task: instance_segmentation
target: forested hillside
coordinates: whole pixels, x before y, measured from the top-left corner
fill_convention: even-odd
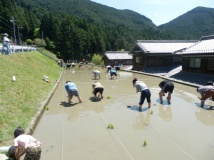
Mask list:
[[[38,12],[39,8],[45,8],[47,11],[52,12],[57,15],[57,14],[61,14],[64,13],[67,15],[72,15],[76,18],[85,18],[89,23],[98,24],[102,23],[114,26],[114,25],[123,24],[128,27],[141,29],[150,28],[156,28],[156,27],[149,18],[148,18],[133,11],[127,10],[118,10],[114,8],[103,5],[93,2],[89,0],[45,0],[16,0],[17,3],[23,7],[27,7],[31,4],[31,9],[35,11],[34,13],[40,17],[40,12]]]
[[[198,7],[182,15],[166,24],[164,24],[158,27],[160,29],[163,31],[166,31],[174,35],[180,39],[200,39],[200,37],[209,35],[214,34],[214,8],[212,8]]]

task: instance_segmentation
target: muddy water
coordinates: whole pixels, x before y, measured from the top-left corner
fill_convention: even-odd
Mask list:
[[[42,160],[67,160],[74,159],[81,160],[85,159],[92,160],[124,160],[134,159],[167,160],[204,159],[208,160],[214,159],[214,111],[210,110],[205,110],[199,107],[200,102],[195,88],[176,83],[174,92],[172,95],[171,105],[168,105],[165,97],[163,105],[159,103],[158,93],[160,89],[158,86],[162,79],[154,77],[125,72],[120,72],[119,78],[115,80],[111,80],[109,74],[106,73],[106,69],[95,68],[101,71],[101,79],[99,81],[105,87],[104,92],[104,98],[100,101],[93,101],[92,89],[93,77],[91,65],[88,68],[64,70],[63,76],[56,91],[49,105],[50,110],[45,112],[36,129],[33,136],[42,143]],[[144,81],[150,89],[152,94],[152,106],[149,110],[145,101],[142,112],[139,112],[137,106],[139,102],[140,93],[136,93],[134,88],[131,82],[136,76],[139,80]],[[68,79],[77,85],[83,103],[79,103],[76,97],[72,99],[73,104],[69,106],[67,102],[67,94],[64,88],[65,83]],[[109,123],[113,124],[115,128],[112,130],[106,128]],[[213,103],[206,101],[207,107]],[[145,138],[147,145],[142,145]],[[108,95],[112,99],[107,99]],[[126,106],[134,106],[129,108]],[[150,113],[153,109],[153,114]]]

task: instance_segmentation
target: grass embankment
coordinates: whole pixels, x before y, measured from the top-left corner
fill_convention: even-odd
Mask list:
[[[55,60],[59,61],[60,59],[57,58],[56,55],[43,48],[39,48],[39,50],[48,56],[54,59]]]
[[[13,133],[16,128],[20,126],[26,129],[30,123],[32,118],[35,115],[42,103],[50,92],[55,84],[54,81],[59,78],[61,73],[61,69],[56,62],[45,56],[39,52],[27,52],[19,54],[17,53],[9,56],[5,55],[0,55],[0,65],[1,63],[0,71],[1,75],[0,76],[0,146],[6,145],[10,145],[13,139]],[[50,83],[43,81],[44,75],[47,76]],[[16,76],[16,81],[12,83],[12,76]]]

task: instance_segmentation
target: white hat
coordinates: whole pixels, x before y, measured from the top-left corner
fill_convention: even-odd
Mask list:
[[[4,36],[10,36],[6,33],[4,33]]]

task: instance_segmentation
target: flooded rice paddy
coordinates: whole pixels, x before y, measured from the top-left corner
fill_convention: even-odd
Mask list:
[[[111,80],[109,75],[106,70],[101,68],[88,66],[81,69],[77,68],[63,71],[63,75],[56,91],[49,104],[49,110],[45,111],[35,131],[33,136],[42,143],[42,160],[68,160],[72,159],[77,160],[128,160],[132,159],[139,160],[143,159],[150,160],[169,160],[204,159],[209,160],[214,159],[214,111],[200,108],[200,102],[195,88],[184,85],[178,83],[174,83],[175,87],[170,106],[164,97],[164,104],[160,104],[158,92],[160,91],[159,84],[163,79],[129,72],[120,72],[117,79]],[[152,107],[148,109],[146,100],[141,111],[140,113],[137,106],[139,102],[140,93],[136,93],[135,89],[132,84],[133,77],[146,83],[152,94],[151,98]],[[92,91],[93,76],[92,72],[94,68],[101,71],[101,79],[97,80],[104,86],[104,98],[100,101],[94,101]],[[72,105],[68,105],[67,94],[63,85],[69,80],[75,83],[84,102],[80,104],[75,96],[72,100]],[[114,125],[114,129],[107,129],[109,123]],[[207,100],[206,107],[213,104]],[[144,147],[144,140],[148,143]],[[108,95],[112,99],[107,99]],[[134,106],[129,108],[126,106]]]

